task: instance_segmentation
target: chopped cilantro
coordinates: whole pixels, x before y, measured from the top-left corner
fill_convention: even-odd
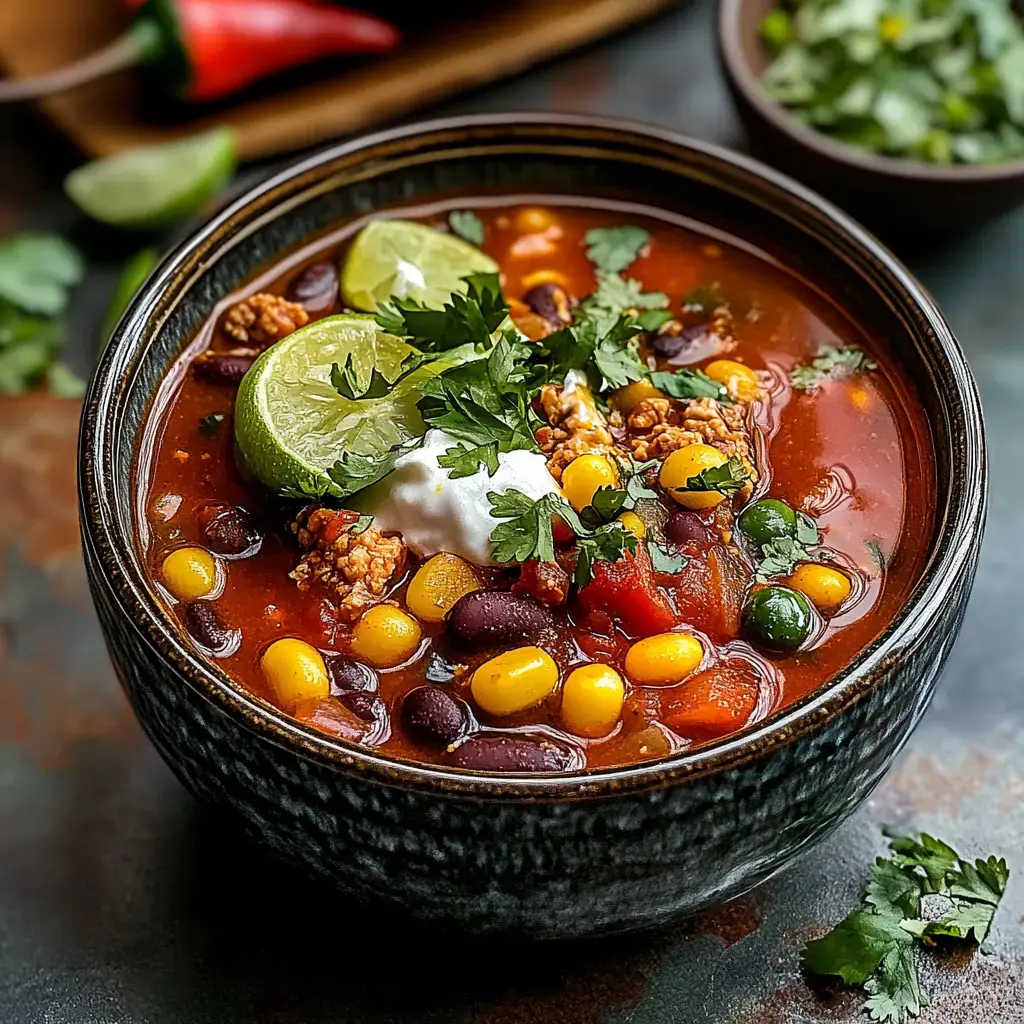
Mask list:
[[[712,398],[723,404],[733,404],[727,390],[723,384],[710,378],[701,371],[684,368],[674,372],[664,371],[657,371],[650,374],[650,378],[655,387],[674,398],[681,399]]]
[[[696,492],[707,492],[714,491],[726,496],[734,494],[741,490],[749,480],[749,472],[738,458],[730,457],[723,465],[715,467],[708,467],[688,479],[684,488],[675,489]]]
[[[474,245],[481,246],[485,241],[485,227],[480,218],[473,211],[454,211],[449,214],[448,221],[449,226],[453,233]]]
[[[623,225],[615,227],[590,229],[586,234],[587,256],[599,271],[614,275],[630,266],[639,256],[642,249],[650,242],[650,233],[643,228],[631,225]]]
[[[636,319],[642,330],[646,332],[656,332],[666,323],[673,318],[671,313],[664,309],[645,309],[637,315]]]
[[[767,582],[773,577],[791,575],[800,562],[816,560],[821,561],[830,559],[832,554],[820,548],[821,538],[816,522],[805,513],[797,511],[796,516],[796,526],[795,535],[779,537],[762,546],[759,555],[756,577],[759,582]]]
[[[219,432],[220,428],[226,417],[226,414],[222,412],[214,412],[200,418],[198,427],[200,435],[206,438],[214,438]]]
[[[673,574],[682,571],[688,563],[687,557],[680,553],[674,552],[664,545],[652,539],[647,539],[647,546],[653,569],[658,572]]]
[[[446,351],[467,343],[490,346],[493,335],[508,315],[509,307],[502,293],[498,274],[481,274],[466,276],[467,294],[455,293],[441,310],[432,309],[414,300],[394,299],[381,305],[375,317],[382,330],[406,339],[422,352],[432,353]]]
[[[848,378],[858,373],[877,369],[877,364],[860,349],[853,346],[838,347],[825,345],[819,349],[817,357],[809,364],[799,364],[791,371],[790,380],[793,387],[802,390],[813,390],[827,380]]]
[[[618,561],[628,552],[636,552],[637,538],[618,521],[595,527],[587,526],[570,503],[559,495],[549,494],[534,500],[518,490],[513,489],[502,493],[492,492],[488,494],[492,517],[504,520],[491,532],[491,539],[495,546],[494,559],[498,562],[554,561],[555,555],[552,524],[553,517],[560,516],[573,530],[577,539],[578,556],[574,580],[579,587],[585,587],[593,577],[593,566],[596,561]]]
[[[761,36],[773,59],[763,75],[764,88],[775,100],[791,109],[798,120],[855,148],[909,159],[940,163],[989,163],[1024,157],[1024,32],[1012,0],[941,0],[895,4],[872,0],[786,0],[761,23]]]
[[[1009,872],[1005,860],[992,857],[970,863],[945,844],[924,833],[919,837],[894,837],[889,845],[893,856],[876,860],[861,906],[824,937],[807,943],[803,952],[803,967],[808,974],[840,977],[847,985],[863,986],[868,997],[864,1007],[873,1020],[889,1024],[900,1024],[909,1016],[916,1016],[928,999],[921,993],[914,957],[913,940],[984,941],[1006,886]],[[922,919],[922,896],[941,896],[951,908],[938,922]]]
[[[570,369],[586,370],[592,390],[596,393],[624,386],[647,375],[647,366],[640,360],[638,336],[640,329],[634,318],[626,314],[620,314],[611,319],[604,317],[595,320],[584,315],[578,322],[550,335],[530,348],[533,363],[542,373],[544,379],[561,381]]]
[[[529,371],[527,363],[532,347],[517,340],[512,332],[507,332],[491,350],[487,359],[474,360],[449,369],[424,383],[424,397],[417,403],[424,422],[445,432],[459,441],[461,446],[451,448],[437,461],[456,478],[472,475],[484,466],[491,476],[498,468],[498,453],[522,449],[538,450],[533,430],[541,424],[530,403]]]
[[[59,315],[66,307],[70,288],[79,282],[84,272],[84,263],[78,251],[63,239],[56,236],[27,233],[0,240],[0,297],[27,313],[51,317]]]
[[[611,274],[599,271],[596,275],[597,289],[582,302],[582,315],[589,315],[596,308],[608,310],[616,314],[626,310],[662,310],[669,302],[668,296],[661,291],[643,292],[641,283],[633,278],[624,278],[617,274]]]
[[[365,532],[372,524],[374,516],[370,514],[361,514],[349,528],[348,532],[353,535],[359,535]]]
[[[346,450],[335,463],[323,473],[311,474],[296,487],[286,487],[281,492],[282,497],[298,500],[322,500],[328,496],[335,499],[346,498],[382,479],[393,470],[398,459],[421,445],[422,438],[415,438],[407,442],[395,445],[383,455],[365,456]]]
[[[333,363],[330,375],[330,382],[340,396],[352,400],[367,400],[384,398],[401,377],[421,364],[421,360],[414,357],[404,363],[399,377],[390,381],[373,366],[370,377],[365,383],[360,381],[353,359],[353,353],[349,351],[344,366]]]

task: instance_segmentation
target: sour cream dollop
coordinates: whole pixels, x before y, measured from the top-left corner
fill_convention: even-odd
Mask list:
[[[484,469],[471,476],[451,480],[448,470],[438,466],[438,457],[459,443],[440,429],[430,429],[425,436],[423,445],[398,459],[393,472],[371,490],[360,504],[375,516],[374,525],[378,530],[399,532],[410,549],[421,558],[444,552],[453,553],[479,565],[492,562],[493,545],[489,536],[500,521],[491,516],[487,493],[516,489],[534,499],[560,492],[546,465],[546,458],[539,453],[520,450],[498,455],[498,470],[490,477]]]

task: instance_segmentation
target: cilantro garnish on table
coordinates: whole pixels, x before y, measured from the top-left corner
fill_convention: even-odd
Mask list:
[[[38,383],[46,384],[51,393],[60,397],[80,397],[84,392],[84,383],[57,359],[65,339],[64,325],[57,319],[65,310],[71,287],[81,279],[84,269],[82,258],[71,245],[59,237],[29,233],[0,240],[0,394],[16,395],[25,393]]]
[[[894,4],[871,0],[787,0],[761,22],[761,36],[773,59],[762,78],[766,92],[804,123],[851,146],[887,155],[942,164],[983,164],[1024,157],[1024,31],[1011,0],[947,0]]]
[[[808,364],[799,364],[791,370],[790,381],[793,387],[802,390],[812,390],[829,379],[842,379],[877,369],[877,364],[859,348],[855,346],[839,346],[824,345],[819,348],[817,356]]]
[[[868,997],[863,1007],[872,1020],[886,1024],[900,1024],[910,1016],[917,1016],[928,1000],[921,992],[914,954],[915,940],[930,945],[985,941],[1010,876],[1006,861],[992,856],[970,862],[942,841],[923,832],[920,837],[893,836],[890,843],[891,857],[876,859],[861,905],[824,937],[805,944],[802,963],[807,974],[836,976],[848,985],[863,986]],[[924,913],[922,898],[935,896],[945,909],[934,919]]]

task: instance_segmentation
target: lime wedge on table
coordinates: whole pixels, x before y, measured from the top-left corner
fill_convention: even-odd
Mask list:
[[[243,472],[276,493],[307,490],[313,480],[325,481],[324,474],[345,451],[368,457],[383,456],[394,445],[423,434],[425,427],[416,407],[425,380],[458,361],[460,355],[426,364],[400,380],[383,398],[352,400],[340,396],[330,382],[332,364],[344,365],[350,352],[358,379],[367,383],[374,367],[390,381],[399,377],[403,361],[413,350],[403,340],[380,331],[373,318],[359,315],[337,315],[312,323],[281,340],[262,354],[243,379],[235,403],[235,440]]]
[[[381,303],[393,297],[413,299],[432,307],[441,308],[453,292],[466,290],[462,278],[474,273],[498,273],[498,264],[482,251],[457,237],[414,222],[382,219],[371,222],[353,240],[341,267],[341,293],[344,304],[357,309],[375,311]]]
[[[222,128],[169,143],[137,149],[89,163],[71,172],[65,179],[65,192],[88,215],[101,222],[124,228],[153,228],[169,223],[194,211],[219,192],[231,177],[236,164],[235,137],[232,131]]]

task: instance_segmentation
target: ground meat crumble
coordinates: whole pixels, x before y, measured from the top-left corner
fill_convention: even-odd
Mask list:
[[[336,603],[342,620],[354,621],[370,606],[380,602],[390,581],[404,566],[407,550],[401,538],[384,536],[372,526],[357,534],[350,533],[350,528],[357,517],[353,513],[312,506],[303,510],[290,527],[304,553],[298,565],[290,575],[297,583],[300,590],[305,591],[316,585]]]
[[[606,455],[614,451],[613,439],[606,419],[597,408],[589,391],[583,385],[567,388],[555,385],[547,385],[541,390],[540,401],[549,425],[538,430],[536,438],[542,451],[549,456],[548,468],[555,480],[560,482],[564,468],[578,456],[591,453]]]
[[[308,314],[302,306],[278,296],[266,293],[258,293],[230,307],[223,325],[223,332],[239,343],[267,347],[310,321]]]
[[[630,433],[629,444],[634,457],[641,463],[655,458],[663,459],[674,451],[694,443],[707,444],[719,449],[725,456],[738,458],[749,474],[748,482],[739,493],[740,500],[748,499],[758,478],[746,424],[747,407],[739,403],[728,406],[708,397],[678,402],[667,398],[648,398],[639,402],[628,418],[627,425]]]

